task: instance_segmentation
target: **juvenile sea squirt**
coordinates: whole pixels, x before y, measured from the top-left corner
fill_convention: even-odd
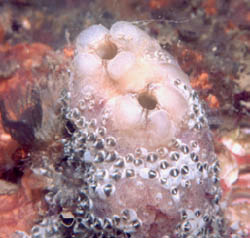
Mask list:
[[[219,165],[214,152],[212,141],[205,114],[196,92],[191,88],[188,77],[181,69],[176,60],[167,52],[162,49],[158,43],[143,31],[130,23],[121,21],[111,26],[110,30],[101,25],[94,25],[81,32],[75,42],[75,54],[72,65],[68,91],[64,93],[61,99],[64,115],[69,136],[62,139],[64,147],[63,158],[58,169],[53,170],[53,180],[45,197],[51,212],[60,212],[61,216],[47,217],[43,223],[50,224],[50,231],[57,236],[61,231],[56,224],[60,218],[68,233],[75,237],[132,237],[136,238],[215,237],[228,237],[219,203],[220,193],[218,178]],[[41,224],[32,228],[32,236],[50,234]]]

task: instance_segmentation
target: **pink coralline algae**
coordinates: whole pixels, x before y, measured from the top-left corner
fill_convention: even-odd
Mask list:
[[[48,141],[48,137],[54,142],[37,151],[36,146],[31,154],[35,158],[31,167],[34,173],[46,177],[48,183],[45,195],[48,210],[31,230],[31,238],[64,237],[112,238],[121,237],[148,238],[184,238],[199,237],[206,238],[242,236],[241,231],[234,231],[223,217],[220,201],[221,193],[219,183],[219,164],[214,151],[212,139],[204,110],[197,94],[190,85],[188,76],[183,72],[175,59],[167,52],[162,50],[158,42],[131,23],[121,21],[113,24],[109,30],[101,25],[94,25],[81,32],[75,42],[75,52],[73,60],[67,67],[68,71],[61,79],[54,82],[47,82],[45,92],[40,93],[43,115],[41,122],[43,130],[37,130],[34,136],[36,141]],[[49,128],[50,133],[44,133],[44,128]],[[49,120],[44,119],[48,113],[50,113]]]

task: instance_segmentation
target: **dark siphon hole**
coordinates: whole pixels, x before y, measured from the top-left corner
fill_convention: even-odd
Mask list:
[[[117,48],[115,44],[111,42],[107,42],[107,43],[100,46],[96,51],[97,55],[101,58],[105,60],[109,60],[115,57],[117,53]]]
[[[147,93],[141,93],[138,98],[138,101],[141,106],[145,109],[150,110],[152,110],[156,108],[157,102],[156,98],[154,96]]]

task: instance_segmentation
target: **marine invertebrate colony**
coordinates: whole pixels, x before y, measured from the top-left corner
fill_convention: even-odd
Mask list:
[[[36,145],[31,153],[33,173],[47,177],[45,200],[48,206],[48,210],[39,223],[33,227],[31,233],[31,237],[133,237],[137,238],[198,237],[228,237],[229,230],[224,222],[223,215],[219,204],[220,190],[218,183],[218,162],[214,153],[212,141],[205,114],[196,92],[191,88],[188,78],[171,55],[163,50],[157,42],[137,27],[127,22],[117,22],[109,30],[101,25],[94,25],[80,33],[75,44],[75,54],[69,75],[56,82],[46,82],[46,87],[39,85],[41,104],[41,110],[43,110],[42,131],[38,129],[34,135],[36,144],[46,141],[47,147],[38,151]],[[46,121],[48,113],[53,115],[53,122]],[[50,133],[44,133],[44,127],[49,128]],[[49,139],[57,142],[49,145]]]

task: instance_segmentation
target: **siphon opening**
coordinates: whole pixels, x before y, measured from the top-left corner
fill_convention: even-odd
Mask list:
[[[152,95],[146,92],[139,94],[138,100],[139,104],[145,109],[150,110],[152,110],[156,108],[157,102],[156,98]]]
[[[109,41],[105,43],[98,47],[98,49],[96,51],[97,55],[101,58],[105,60],[109,60],[115,57],[118,51],[117,46],[113,43]]]

